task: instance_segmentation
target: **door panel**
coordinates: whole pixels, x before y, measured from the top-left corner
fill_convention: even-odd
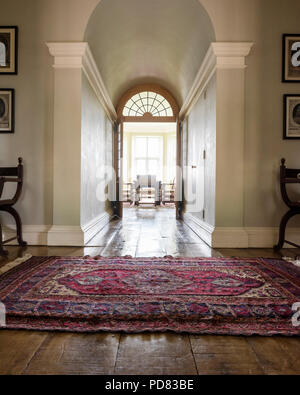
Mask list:
[[[182,218],[183,200],[183,187],[182,182],[183,184],[182,173],[182,137],[181,139],[182,133],[182,124],[181,122],[177,122],[177,143],[176,164],[177,165],[176,172],[176,190],[175,194],[176,198],[176,216],[177,220]]]
[[[116,126],[114,136],[114,167],[116,178],[116,199],[113,205],[114,213],[117,216],[121,218],[123,214],[123,167],[122,169],[123,163],[123,124],[122,122]]]

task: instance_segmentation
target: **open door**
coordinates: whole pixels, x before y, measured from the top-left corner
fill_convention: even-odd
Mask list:
[[[123,176],[122,178],[123,172],[122,166],[123,158],[123,122],[116,124],[114,136],[114,168],[116,180],[115,200],[113,203],[113,207],[114,215],[122,219],[123,213]]]

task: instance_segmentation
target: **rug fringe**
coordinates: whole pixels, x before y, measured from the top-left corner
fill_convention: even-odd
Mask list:
[[[8,263],[2,267],[0,269],[0,275],[5,273],[12,269],[13,268],[30,259],[33,256],[30,254],[25,254],[24,257],[18,258],[13,261],[12,261]]]

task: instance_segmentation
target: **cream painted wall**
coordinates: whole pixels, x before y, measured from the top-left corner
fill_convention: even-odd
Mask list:
[[[102,107],[86,77],[82,75],[82,119],[81,142],[82,146],[81,155],[81,226],[86,225],[102,214],[107,211],[111,212],[109,203],[106,198],[108,189],[107,188],[106,166],[112,166],[112,136],[113,132],[111,123],[106,116]]]
[[[81,90],[82,78],[80,69],[55,69],[54,121],[54,142],[53,146],[54,150],[53,159],[53,224],[60,226],[68,225],[75,226],[80,226],[80,209],[81,201],[80,197],[81,189],[81,154],[82,150],[81,135],[81,119],[82,115]]]
[[[25,175],[24,194],[17,206],[22,217],[23,223],[32,225],[45,224],[52,224],[53,218],[53,161],[52,157],[53,147],[53,96],[54,78],[44,42],[45,38],[41,35],[40,14],[40,4],[35,0],[12,0],[8,1],[0,0],[0,25],[19,25],[19,75],[0,75],[0,88],[14,88],[16,92],[15,121],[15,134],[11,135],[5,134],[0,134],[0,166],[16,166],[18,156],[24,157]],[[5,216],[5,222],[12,223],[10,216]]]
[[[216,138],[216,196],[215,225],[218,227],[244,227],[244,173],[245,127],[244,123],[245,91],[245,69],[217,69],[216,110],[216,127],[217,131]]]
[[[285,210],[280,197],[278,183],[278,171],[279,161],[282,156],[286,157],[290,166],[299,166],[300,141],[282,141],[282,94],[287,93],[299,93],[299,84],[281,84],[281,33],[299,33],[299,24],[300,4],[298,0],[201,0],[214,25],[217,41],[253,41],[256,45],[247,59],[248,67],[246,74],[245,137],[244,152],[245,158],[244,225],[256,227],[277,226],[281,215]],[[22,199],[18,206],[25,224],[51,224],[53,220],[53,78],[52,60],[45,45],[45,41],[80,41],[84,39],[87,23],[99,1],[94,0],[0,0],[0,25],[18,25],[20,29],[19,72],[18,76],[0,76],[0,87],[11,87],[16,89],[16,131],[14,135],[0,135],[0,165],[14,165],[18,156],[23,156],[25,160],[25,187]],[[110,51],[118,51],[119,47],[110,47]],[[300,224],[295,220],[294,225]]]
[[[47,41],[78,41],[82,40],[88,17],[98,1],[84,0],[0,0],[0,25],[17,25],[19,29],[19,73],[15,76],[8,76],[0,75],[0,87],[7,87],[16,89],[16,100],[15,135],[0,134],[0,166],[15,166],[20,155],[24,158],[25,177],[24,192],[17,207],[25,225],[50,225],[54,223],[58,225],[76,225],[80,223],[80,218],[75,215],[73,210],[77,202],[80,208],[80,196],[73,196],[70,212],[56,215],[54,211],[58,212],[63,204],[60,198],[56,199],[56,211],[53,206],[53,195],[58,194],[68,195],[60,188],[55,188],[53,181],[55,165],[53,154],[54,134],[54,71],[52,67],[53,61],[46,46]],[[68,145],[73,151],[73,159],[76,163],[73,168],[74,180],[78,180],[80,192],[80,158],[76,152],[77,140],[73,139]],[[67,73],[63,78],[61,87],[65,84],[68,90],[73,88],[73,93],[69,96],[73,101],[81,98],[74,92],[76,86],[68,83],[68,78],[74,74]],[[14,223],[9,215],[1,214],[5,223]],[[80,116],[80,107],[73,113]],[[6,191],[6,197],[12,192],[11,188]],[[75,167],[79,168],[79,172],[76,177]],[[64,176],[62,168],[59,173]]]
[[[265,0],[257,3],[257,14],[252,35],[255,46],[252,54],[248,60],[248,67],[246,77],[246,108],[245,155],[245,212],[244,217],[245,225],[251,227],[278,226],[281,215],[288,209],[282,202],[279,188],[278,177],[280,161],[282,157],[286,157],[288,166],[300,168],[300,141],[286,141],[282,139],[283,127],[283,93],[300,93],[300,84],[287,84],[281,83],[281,33],[298,33],[299,29],[300,2],[296,0],[278,1]],[[300,220],[296,218],[290,222],[292,226],[300,226]]]

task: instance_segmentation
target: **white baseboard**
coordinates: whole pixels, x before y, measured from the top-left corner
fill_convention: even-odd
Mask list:
[[[210,246],[214,248],[271,248],[278,242],[278,228],[267,227],[228,228],[213,227],[196,217],[190,213],[184,213],[184,219],[185,223],[204,241]],[[38,225],[23,225],[23,238],[30,245],[43,246],[84,246],[111,221],[111,217],[108,213],[104,213],[83,227],[77,226],[60,226]],[[288,228],[286,235],[286,239],[300,245],[300,228]],[[9,239],[15,235],[15,226],[4,226],[3,231],[4,239]],[[8,245],[17,245],[17,241],[13,241]],[[290,245],[284,245],[288,248],[292,248]]]
[[[265,228],[257,228],[251,227],[253,228],[245,228],[248,234],[249,242],[249,248],[273,248],[274,245],[278,243],[279,232],[279,228],[271,228],[273,227]],[[300,228],[287,228],[286,235],[285,239],[300,245]],[[285,244],[283,248],[293,248],[291,245]]]
[[[49,225],[23,225],[23,239],[30,245],[35,245],[39,246],[43,245],[47,245],[48,236],[48,232],[52,226]],[[13,225],[9,225],[7,226],[3,226],[3,232],[4,240],[9,239],[16,236],[16,227]],[[18,245],[17,241],[12,241],[7,245]]]
[[[84,246],[98,233],[111,221],[111,215],[107,213],[103,213],[98,217],[84,226],[73,226],[41,225],[23,225],[23,238],[29,245],[42,246],[70,246],[79,247]],[[3,231],[4,239],[8,239],[12,237],[16,234],[15,226],[4,226]],[[18,245],[16,240],[9,243],[9,245]]]
[[[87,224],[82,227],[82,229],[84,233],[84,241],[85,245],[94,237],[111,221],[112,217],[113,216],[105,212]]]
[[[249,248],[249,241],[248,234],[244,228],[218,228],[216,227],[213,232],[212,238],[213,242],[212,243],[212,247],[217,248]]]
[[[184,221],[198,236],[210,246],[212,246],[213,242],[213,238],[212,236],[214,231],[214,227],[201,220],[190,213],[184,213]]]
[[[103,213],[98,217],[91,221],[87,224],[83,226],[52,226],[48,234],[48,245],[51,246],[84,246],[111,221],[111,216],[107,213]]]
[[[53,225],[48,233],[48,237],[47,246],[76,246],[81,247],[79,246],[84,246],[84,232],[80,226],[63,226]]]
[[[278,237],[279,229],[271,227],[248,227],[244,228],[222,227],[214,227],[201,220],[190,213],[184,213],[184,220],[189,227],[204,241],[211,247],[216,248],[272,248],[278,241]],[[300,228],[288,228],[286,234],[286,239],[300,245]],[[292,246],[285,244],[284,248],[293,248]]]

